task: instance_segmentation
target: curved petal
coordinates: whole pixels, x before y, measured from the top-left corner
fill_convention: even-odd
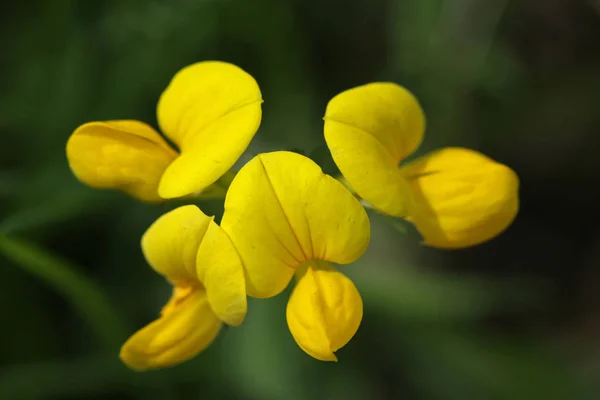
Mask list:
[[[211,220],[197,253],[196,264],[196,270],[198,278],[204,286],[207,292],[207,298],[214,312],[221,320],[230,325],[237,326],[243,322],[247,311],[247,304],[244,274],[242,263],[237,251],[225,231]]]
[[[144,234],[141,242],[144,255],[148,263],[159,273],[175,284],[184,283],[188,284],[197,282],[196,267],[197,252],[205,234],[213,218],[206,216],[196,205],[186,205],[173,210],[159,217]]]
[[[282,151],[258,155],[242,168],[232,182],[225,201],[225,211],[221,225],[237,248],[245,268],[248,294],[255,297],[271,297],[282,291],[289,282],[297,267],[310,259],[321,259],[343,264],[352,262],[362,255],[368,245],[370,235],[369,220],[358,200],[337,181],[323,173],[317,164],[305,157],[295,153]]]
[[[338,361],[334,352],[348,343],[358,329],[362,318],[363,308],[361,297],[351,280],[326,263],[310,263],[304,272],[299,270],[300,277],[291,295],[286,310],[288,326],[297,344],[307,353],[317,359],[324,361]]]
[[[517,175],[508,167],[498,163],[478,152],[461,148],[446,148],[424,156],[400,169],[411,186],[415,202],[408,219],[412,222],[423,236],[426,243],[432,246],[443,248],[461,248],[479,244],[496,236],[506,229],[514,219],[519,209],[518,188],[519,184]]]
[[[336,165],[352,187],[359,195],[378,209],[390,215],[403,216],[407,211],[409,198],[407,185],[397,170],[399,162],[417,149],[423,138],[425,123],[424,114],[419,104],[412,94],[405,89],[393,83],[372,83],[345,91],[334,97],[328,104],[325,115],[324,133],[326,141]]]
[[[184,288],[179,287],[174,290],[173,295],[169,302],[163,309],[159,318],[131,336],[121,348],[120,357],[129,367],[138,370],[169,367],[187,360],[193,357],[210,345],[219,332],[221,324],[208,303],[204,290],[197,288],[188,287]]]
[[[178,72],[160,98],[157,110],[159,124],[163,132],[180,147],[182,154],[166,171],[160,183],[159,192],[162,198],[174,198],[198,192],[209,186],[230,169],[245,150],[259,127],[262,114],[261,110],[262,96],[258,85],[252,76],[236,66],[222,62],[211,61],[193,64]]]
[[[95,188],[110,188],[119,189],[140,200],[152,202],[163,201],[158,195],[158,187],[162,174],[170,163],[176,158],[177,154],[153,128],[141,122],[129,120],[120,121],[92,122],[82,125],[76,129],[67,142],[66,151],[70,167],[73,172],[79,180]]]

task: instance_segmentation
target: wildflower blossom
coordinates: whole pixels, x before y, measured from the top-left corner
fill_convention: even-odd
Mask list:
[[[399,164],[418,148],[423,138],[425,126],[424,114],[417,100],[405,89],[393,83],[372,83],[345,91],[334,97],[327,106],[324,129],[325,138],[334,160],[344,177],[356,193],[375,208],[389,215],[405,218],[413,223],[429,245],[442,248],[458,248],[470,246],[489,240],[507,228],[518,213],[518,178],[511,169],[475,151],[462,148],[445,148],[428,154],[404,165]]]
[[[142,239],[142,247],[145,257],[152,268],[167,279],[173,286],[173,296],[162,310],[159,318],[134,334],[122,347],[120,357],[127,365],[138,370],[167,367],[189,359],[207,347],[217,335],[223,323],[236,326],[241,324],[246,314],[247,307],[243,268],[239,256],[226,233],[209,217],[202,213],[196,206],[188,205],[176,209],[162,216],[147,230]]]
[[[76,129],[67,143],[66,152],[70,167],[79,180],[93,187],[119,189],[138,199],[153,202],[190,195],[206,190],[229,170],[247,147],[258,128],[261,120],[261,92],[255,80],[248,74],[234,65],[222,62],[211,61],[193,64],[178,72],[161,96],[157,108],[158,123],[163,133],[179,147],[179,152],[174,149],[151,127],[143,122],[132,120],[122,120],[85,123]]]
[[[336,269],[331,263],[348,264],[358,259],[368,246],[370,235],[369,220],[362,206],[339,182],[327,175],[310,159],[295,153],[280,151],[256,156],[240,170],[232,182],[225,200],[225,210],[221,225],[230,237],[240,255],[244,268],[248,295],[261,298],[273,297],[283,291],[295,275],[297,282],[287,305],[287,322],[294,339],[305,352],[320,360],[332,361],[337,359],[334,353],[348,342],[358,329],[362,316],[362,300],[353,282]]]

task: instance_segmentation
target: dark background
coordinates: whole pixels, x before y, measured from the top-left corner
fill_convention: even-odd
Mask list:
[[[600,101],[600,2],[596,0],[312,0],[44,1],[4,1],[0,6],[0,230],[0,399],[492,399],[597,399],[600,388],[600,243],[598,204]],[[296,346],[285,323],[285,305],[289,291],[271,300],[251,300],[248,317],[242,327],[223,331],[210,348],[193,360],[168,370],[140,373],[127,370],[117,358],[119,347],[126,337],[154,318],[170,294],[170,287],[144,263],[139,246],[140,236],[157,216],[174,206],[148,206],[117,192],[92,190],[77,182],[68,169],[63,147],[77,125],[94,120],[137,118],[156,126],[155,103],[174,73],[187,64],[212,58],[239,64],[256,78],[264,94],[263,124],[240,164],[259,152],[290,148],[313,157],[329,173],[336,173],[323,141],[321,120],[328,100],[342,90],[372,81],[389,80],[406,86],[421,99],[429,125],[420,153],[445,146],[469,146],[513,167],[521,179],[521,212],[509,230],[491,242],[467,250],[443,251],[423,247],[415,230],[372,213],[372,242],[364,258],[342,270],[353,278],[363,297],[366,314],[354,340],[338,352],[338,364],[314,361]],[[198,203],[207,214],[221,215],[222,201]]]

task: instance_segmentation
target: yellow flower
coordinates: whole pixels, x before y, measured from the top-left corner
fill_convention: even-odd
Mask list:
[[[354,284],[329,263],[348,264],[359,258],[367,248],[370,236],[369,220],[360,203],[338,181],[327,175],[311,160],[298,154],[283,151],[258,155],[242,168],[232,182],[225,201],[225,211],[221,225],[228,234],[240,254],[244,268],[248,295],[260,298],[272,297],[284,290],[295,274],[298,280],[287,305],[287,323],[294,338],[303,351],[320,360],[337,361],[334,352],[345,345],[357,331],[362,317],[362,300]]]
[[[93,187],[119,189],[138,199],[153,202],[199,193],[213,184],[230,169],[246,148],[260,125],[262,96],[256,81],[248,74],[234,65],[222,62],[211,61],[193,64],[178,72],[160,98],[157,109],[158,122],[164,134],[180,148],[180,154],[175,150],[150,126],[138,121],[126,120],[87,123],[77,128],[68,141],[66,151],[70,167],[79,180]]]
[[[334,97],[327,106],[324,129],[326,141],[335,162],[345,178],[358,195],[386,214],[405,218],[413,223],[429,245],[442,248],[460,248],[475,245],[493,238],[508,227],[518,213],[518,177],[510,168],[474,151],[461,148],[445,148],[428,154],[402,166],[400,162],[417,149],[423,138],[425,123],[424,114],[417,100],[405,89],[393,83],[372,83],[345,91]]]
[[[162,310],[159,318],[134,334],[122,347],[120,357],[131,368],[141,370],[171,366],[191,358],[208,346],[218,334],[222,323],[236,326],[242,323],[247,311],[246,293],[243,268],[239,256],[227,234],[209,217],[202,213],[196,206],[188,205],[176,209],[162,216],[147,230],[142,239],[142,247],[145,257],[154,270],[165,277],[174,287],[172,297]]]

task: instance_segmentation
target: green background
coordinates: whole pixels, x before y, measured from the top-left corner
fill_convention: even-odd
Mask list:
[[[0,6],[0,273],[0,399],[597,399],[600,388],[600,244],[598,203],[600,103],[600,3],[595,0],[404,0],[312,0],[44,1],[4,1]],[[372,244],[361,260],[342,269],[355,281],[366,305],[362,325],[353,340],[338,352],[339,363],[323,363],[310,358],[297,347],[286,327],[285,306],[289,290],[270,300],[250,300],[248,317],[242,327],[225,329],[210,348],[191,361],[171,369],[144,373],[129,372],[117,358],[120,345],[129,335],[156,317],[171,288],[145,264],[139,246],[140,236],[155,218],[175,205],[149,206],[117,192],[92,190],[77,181],[68,170],[64,148],[69,135],[80,124],[91,120],[138,119],[156,126],[155,108],[158,97],[176,71],[192,62],[214,59],[233,62],[251,73],[260,84],[265,99],[262,126],[240,164],[259,152],[290,148],[312,157],[329,173],[336,172],[322,137],[322,118],[327,101],[338,92],[370,81],[387,80],[403,84],[419,97],[428,118],[427,134],[419,153],[446,146],[462,146],[476,149],[514,168],[521,180],[521,212],[509,231],[489,243],[462,251],[442,251],[422,246],[413,228],[372,213]],[[222,201],[199,202],[204,212],[221,216]]]

